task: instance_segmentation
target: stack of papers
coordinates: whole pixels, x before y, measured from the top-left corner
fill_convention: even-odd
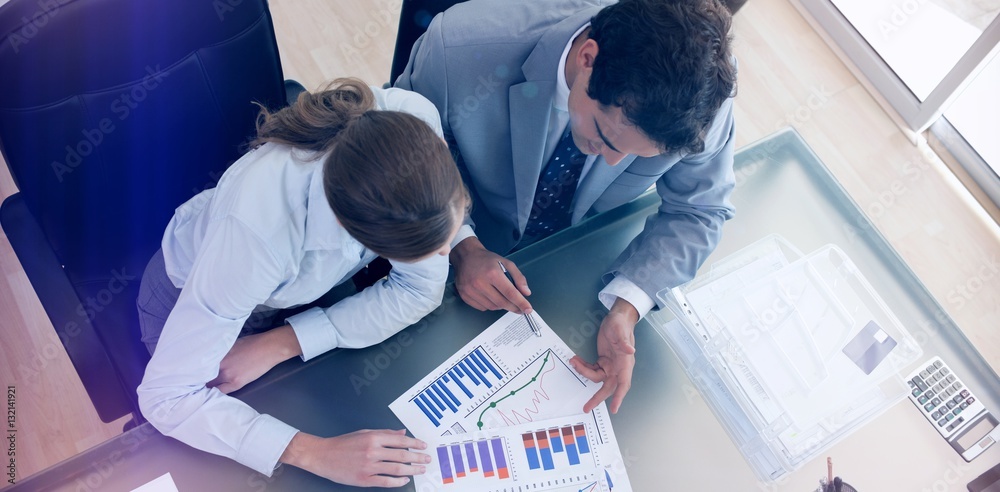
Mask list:
[[[390,408],[414,436],[428,443],[432,461],[426,474],[414,477],[417,490],[491,491],[529,490],[562,492],[630,491],[631,487],[605,405],[601,404],[588,414],[580,414],[584,405],[600,386],[577,373],[568,362],[574,353],[535,312],[533,316],[542,336],[533,333],[523,315],[508,313],[393,402]]]
[[[908,389],[900,374],[921,355],[921,349],[842,250],[830,244],[805,257],[780,237],[771,236],[730,256],[687,285],[660,293],[660,299],[675,313],[675,321],[655,324],[760,478],[772,481],[802,465],[906,396]]]

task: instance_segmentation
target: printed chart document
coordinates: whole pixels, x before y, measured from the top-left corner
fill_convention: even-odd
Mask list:
[[[425,474],[414,476],[416,490],[462,490],[482,492],[538,491],[563,492],[632,491],[624,465],[607,413],[606,404],[602,403],[591,413],[546,420],[540,420],[497,429],[476,431],[466,434],[441,436],[428,441],[428,452],[432,458]]]
[[[427,441],[437,437],[498,428],[579,414],[585,404],[600,386],[576,372],[568,362],[574,354],[535,311],[532,315],[541,332],[541,337],[534,335],[523,315],[508,313],[501,318],[391,404],[390,408],[415,437]]]
[[[172,479],[170,473],[166,473],[156,479],[133,490],[132,492],[178,492],[178,490]]]

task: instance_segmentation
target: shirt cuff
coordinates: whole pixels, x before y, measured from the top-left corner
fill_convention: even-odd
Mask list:
[[[335,328],[323,310],[317,306],[290,317],[285,320],[293,329],[302,351],[301,359],[307,361],[337,347],[339,341]]]
[[[294,436],[299,430],[267,414],[260,414],[241,442],[239,450],[235,460],[240,463],[251,468],[260,473],[270,477],[278,465],[281,456]]]
[[[655,306],[655,301],[634,283],[622,276],[617,276],[599,292],[599,299],[609,311],[617,298],[622,298],[631,304],[638,311],[640,320]]]
[[[455,248],[460,242],[469,237],[475,236],[474,230],[471,226],[467,224],[463,224],[458,231],[455,237],[450,246],[451,248]]]

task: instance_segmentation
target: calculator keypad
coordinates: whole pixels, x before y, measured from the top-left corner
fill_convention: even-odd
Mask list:
[[[911,391],[911,399],[924,413],[942,435],[946,437],[958,431],[963,425],[981,411],[983,407],[951,370],[939,358],[935,358],[913,373],[908,381]]]

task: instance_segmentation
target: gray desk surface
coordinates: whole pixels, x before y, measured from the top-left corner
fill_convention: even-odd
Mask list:
[[[995,412],[1000,412],[1000,380],[833,179],[796,133],[785,131],[741,150],[737,158],[736,218],[726,225],[722,242],[707,264],[768,234],[780,233],[805,252],[835,242],[847,252],[924,349],[925,357],[941,355]],[[236,395],[255,408],[316,435],[332,436],[364,428],[399,428],[400,423],[386,406],[502,314],[476,312],[450,293],[441,307],[425,319],[378,346],[360,350],[337,350],[307,363],[288,361]],[[818,458],[777,483],[760,483],[647,319],[636,328],[637,363],[631,392],[613,422],[635,490],[762,491],[812,491],[825,473],[825,460]],[[10,491],[129,491],[169,471],[180,491],[279,490],[350,490],[292,467],[282,466],[269,479],[229,460],[196,451],[161,435],[146,424],[17,484]],[[596,299],[602,273],[655,210],[659,199],[650,193],[632,203],[592,219],[513,255],[532,285],[534,307],[571,348],[587,359],[595,358],[594,336],[605,311]],[[1000,459],[1000,446],[995,446],[971,464],[965,463],[906,400],[824,453],[834,458],[836,471],[861,491],[957,491]]]

